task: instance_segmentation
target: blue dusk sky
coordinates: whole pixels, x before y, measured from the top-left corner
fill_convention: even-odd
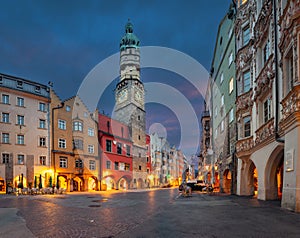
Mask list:
[[[125,31],[125,25],[129,18],[134,28],[134,32],[140,40],[140,46],[159,46],[171,48],[182,52],[192,57],[209,72],[213,55],[214,47],[219,23],[227,13],[231,0],[184,0],[161,0],[119,1],[115,0],[107,1],[93,1],[41,0],[37,1],[21,0],[5,0],[1,2],[0,27],[0,72],[38,82],[46,85],[49,81],[53,82],[53,88],[62,100],[66,99],[76,94],[83,80],[92,69],[103,60],[112,55],[119,52],[119,42]],[[180,136],[185,128],[180,128],[180,121],[173,111],[162,103],[147,103],[146,107],[147,119],[147,131],[155,123],[161,124],[166,130],[169,143],[178,147],[181,142],[181,148],[187,157],[194,153],[197,149],[187,140],[180,142]],[[167,84],[181,92],[191,104],[199,120],[203,109],[203,99],[195,87],[186,79],[172,72],[160,69],[146,68],[141,70],[141,81],[146,82],[155,82]],[[118,80],[114,79],[101,96],[98,106],[99,110],[111,115],[114,104],[114,94],[113,90]]]

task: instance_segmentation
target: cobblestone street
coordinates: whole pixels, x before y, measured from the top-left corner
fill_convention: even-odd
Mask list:
[[[216,194],[211,196],[203,193],[194,193],[192,197],[187,198],[177,197],[178,189],[164,189],[147,191],[115,192],[74,193],[63,195],[48,195],[24,196],[0,195],[0,237],[83,237],[299,237],[300,229],[300,214],[281,209],[278,201],[271,201],[265,202],[250,198]]]

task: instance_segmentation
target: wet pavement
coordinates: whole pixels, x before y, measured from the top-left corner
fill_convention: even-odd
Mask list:
[[[178,197],[178,189],[160,189],[140,191],[118,192],[72,193],[60,195],[25,195],[17,197],[13,195],[0,195],[0,238],[13,237],[55,237],[59,238],[72,237],[176,237],[299,237],[300,231],[300,214],[281,209],[279,201],[258,201],[257,199],[220,194],[208,195],[204,193],[193,193],[192,197]]]

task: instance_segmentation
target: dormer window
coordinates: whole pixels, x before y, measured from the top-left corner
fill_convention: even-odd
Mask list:
[[[21,81],[17,81],[17,88],[23,88],[23,82]]]

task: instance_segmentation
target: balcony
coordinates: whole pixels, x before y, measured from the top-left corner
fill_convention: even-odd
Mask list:
[[[237,156],[240,158],[244,156],[247,156],[251,154],[251,150],[254,146],[253,136],[245,138],[244,138],[237,141],[236,146]]]
[[[296,85],[298,86],[294,86],[293,88],[284,99],[283,99],[281,103],[282,105],[282,119],[280,123],[281,126],[285,131],[286,127],[287,127],[293,123],[298,120],[299,122],[300,118],[300,85]]]
[[[269,138],[274,138],[274,118],[273,118],[268,121],[268,122],[264,124],[255,132],[256,134],[255,144],[256,146],[264,142],[267,142]]]
[[[243,94],[239,95],[236,101],[236,110],[237,112],[241,111],[244,112],[249,110],[249,108],[251,108],[253,104],[252,98],[253,92],[252,90],[251,90]]]
[[[274,61],[273,56],[273,54],[272,54],[262,69],[260,73],[256,79],[256,83],[254,99],[255,101],[258,97],[259,98],[266,96],[272,89],[272,86],[275,76],[273,68]]]

